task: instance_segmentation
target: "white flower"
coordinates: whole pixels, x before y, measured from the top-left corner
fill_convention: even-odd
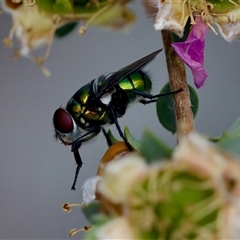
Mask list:
[[[97,231],[96,235],[96,239],[98,240],[102,240],[102,239],[106,240],[121,239],[135,239],[134,235],[129,223],[126,218],[122,217],[118,217],[105,224]]]
[[[130,153],[123,157],[119,160],[115,160],[108,163],[104,171],[103,178],[99,183],[98,188],[99,193],[103,195],[111,201],[115,203],[121,203],[125,201],[128,194],[134,182],[140,177],[144,174],[147,169],[147,165],[142,157],[135,153]]]

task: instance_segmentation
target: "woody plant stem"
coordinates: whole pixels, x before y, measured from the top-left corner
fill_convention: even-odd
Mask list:
[[[189,91],[186,79],[185,66],[181,59],[180,59],[171,46],[172,41],[170,32],[162,29],[162,37],[164,46],[167,65],[170,86],[172,91],[175,91],[181,88],[183,91],[179,93],[173,95],[174,103],[175,115],[176,119],[177,137],[178,141],[183,136],[194,130],[194,126],[193,115],[191,108],[191,104]]]

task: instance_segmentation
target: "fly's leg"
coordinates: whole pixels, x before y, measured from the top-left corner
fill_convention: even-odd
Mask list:
[[[106,131],[103,127],[102,130],[102,131],[106,139],[108,146],[109,147],[113,145],[113,144]]]
[[[158,101],[157,100],[157,98],[169,95],[175,94],[183,91],[183,89],[178,89],[178,90],[167,93],[161,94],[153,95],[146,93],[140,92],[135,90],[131,90],[131,92],[132,92],[145,98],[147,98],[145,99],[143,99],[139,101],[140,103],[144,104],[148,104],[154,102]],[[151,99],[149,100],[145,100],[147,99]]]
[[[76,150],[72,150],[74,155],[75,160],[77,165],[76,169],[75,174],[74,180],[72,185],[71,190],[76,190],[76,184],[80,169],[81,169],[83,163],[80,156],[78,149],[74,149]]]
[[[110,108],[110,111],[113,118],[113,120],[115,124],[120,135],[124,141],[130,151],[134,150],[133,149],[132,147],[128,142],[124,135],[118,122],[116,114],[113,108]]]
[[[73,142],[71,151],[73,152],[74,156],[77,166],[76,168],[74,180],[72,185],[71,190],[76,190],[76,184],[79,173],[80,170],[83,164],[81,157],[78,150],[81,146],[82,142],[86,141],[95,136],[99,133],[100,129],[98,128],[94,129],[93,129],[82,136],[74,142]]]
[[[145,105],[150,103],[157,102],[157,99],[149,100],[141,99],[143,100],[138,101],[141,103]]]

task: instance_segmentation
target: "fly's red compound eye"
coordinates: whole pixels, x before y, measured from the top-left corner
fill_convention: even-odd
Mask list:
[[[74,126],[73,121],[71,116],[65,109],[61,108],[60,108],[56,110],[53,117],[53,122],[55,129],[56,129],[60,132],[64,133],[68,133],[72,131],[74,128]]]

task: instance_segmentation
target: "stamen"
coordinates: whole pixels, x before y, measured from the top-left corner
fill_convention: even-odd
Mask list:
[[[54,16],[53,14],[52,20],[55,25],[58,25],[60,23],[61,19],[60,15],[56,14]]]
[[[231,0],[228,0],[229,2],[236,6],[238,6],[240,5]]]
[[[42,71],[45,76],[50,77],[51,75],[51,71],[45,67],[41,66],[40,67]]]
[[[206,3],[207,8],[211,10],[212,9],[214,8],[214,4],[210,3]]]
[[[190,1],[188,0],[184,0],[181,7],[182,7],[182,11],[181,22],[182,23],[185,15],[184,6],[185,5],[187,1]]]
[[[190,24],[194,25],[195,23],[196,25],[196,23],[193,16],[193,12],[191,8],[191,5],[190,0],[188,0],[188,4],[187,4],[189,9],[190,17],[190,21],[191,19]]]
[[[36,0],[27,0],[27,5],[31,7],[35,5],[36,4]]]
[[[85,226],[81,229],[75,229],[75,228],[70,230],[69,235],[71,237],[75,235],[79,232],[85,232],[89,231],[92,227],[93,226]]]
[[[80,27],[78,33],[79,31],[79,34],[83,35],[85,34],[88,27],[96,18],[97,17],[113,5],[110,2],[109,4],[105,6],[100,9],[95,13],[91,15],[92,14],[73,14],[75,15],[69,14],[65,14],[61,16],[62,18],[62,20],[72,20],[70,19],[77,20],[77,19],[81,20],[85,18],[90,18],[86,21],[85,25]]]
[[[14,60],[15,59],[18,59],[21,55],[21,54],[20,50],[16,50],[13,55]]]
[[[80,27],[79,32],[79,34],[84,35],[86,32],[86,30],[91,23],[93,21],[102,13],[108,9],[111,5],[112,4],[109,4],[105,6],[91,16],[88,21],[86,21],[85,25]]]
[[[92,6],[90,5],[94,5],[92,4],[96,5],[97,8],[101,7],[100,6],[100,4],[98,0],[91,0],[86,4],[86,8],[87,6],[88,8]]]
[[[228,16],[228,18],[231,23],[235,23],[236,22],[236,18],[234,14],[232,14]]]
[[[83,204],[72,204],[66,203],[62,206],[62,210],[66,212],[71,212],[71,207],[77,207],[75,206],[79,207],[83,207],[85,205]]]
[[[4,43],[5,47],[12,47],[12,39],[8,38],[4,38],[3,41],[3,45]]]
[[[79,29],[78,33],[81,35],[84,35],[86,32],[87,27],[83,26],[82,25]]]
[[[211,24],[210,23],[206,23],[216,36],[217,34],[218,36],[218,34]]]
[[[50,77],[51,75],[51,73],[46,67],[42,66],[43,63],[45,59],[45,57],[40,57],[36,58],[30,57],[31,60],[35,62],[35,63],[39,65],[40,68],[45,76]]]

